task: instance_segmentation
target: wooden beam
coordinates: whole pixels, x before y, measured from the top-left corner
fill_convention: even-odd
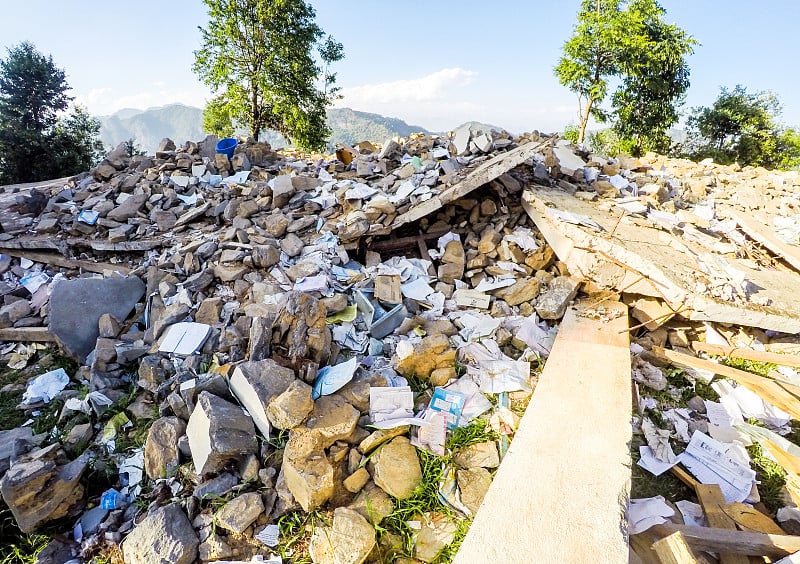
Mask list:
[[[695,564],[697,560],[680,532],[676,532],[652,544],[652,548],[661,564]]]
[[[659,535],[667,536],[680,531],[689,545],[694,550],[717,552],[724,551],[757,556],[781,557],[800,551],[800,536],[767,534],[743,531],[735,531],[715,528],[668,524],[654,525],[650,530]]]
[[[0,243],[0,252],[8,255],[27,258],[33,261],[64,268],[78,269],[102,274],[106,271],[117,271],[126,275],[130,273],[132,269],[126,266],[107,263],[100,263],[84,260],[64,258],[63,256],[54,254],[34,251],[24,251],[16,249],[11,249],[3,248]]]
[[[724,513],[723,508],[726,503],[720,487],[716,484],[698,484],[695,488],[698,499],[702,507],[709,525],[716,528],[737,531],[736,522],[730,517]],[[724,551],[720,551],[720,560],[721,564],[749,564],[749,560],[746,555],[738,554]]]
[[[736,524],[740,529],[755,532],[783,535],[786,533],[779,525],[768,516],[758,510],[743,503],[737,502],[733,502],[722,507],[723,512],[729,517],[734,520]]]
[[[587,314],[592,310],[584,303],[568,308],[532,398],[507,453],[455,559],[454,564],[517,562],[546,563],[567,561],[618,564],[628,563],[628,545],[620,530],[630,486],[630,412],[631,400],[630,361],[627,308],[619,302],[607,302],[604,307],[620,315],[609,315],[607,322]],[[544,511],[549,507],[558,507],[558,511]]]
[[[762,351],[757,351],[752,349],[736,347],[718,345],[697,341],[691,343],[692,349],[696,351],[719,356],[724,356],[728,358],[735,358],[775,364],[791,367],[800,367],[800,355],[786,354]]]
[[[406,212],[396,217],[390,228],[395,229],[407,223],[416,221],[436,211],[445,205],[462,197],[481,186],[488,183],[531,158],[557,136],[553,136],[536,143],[531,142],[519,146],[506,152],[501,153],[477,166],[474,170],[468,172],[464,179],[429,199],[411,208]]]
[[[757,394],[764,400],[788,413],[793,419],[800,420],[800,388],[788,384],[784,384],[751,373],[703,359],[659,347],[653,347],[651,352],[657,357],[668,361],[674,365],[707,371],[730,378]]]
[[[0,329],[0,341],[19,342],[56,342],[55,336],[51,333],[47,327],[21,327],[19,328],[8,328]]]
[[[786,243],[779,238],[770,227],[762,224],[727,207],[723,209],[734,220],[749,237],[761,244],[769,250],[783,259],[796,270],[800,271],[800,249]]]
[[[692,476],[683,468],[677,465],[670,468],[671,473],[674,475],[686,485],[694,490],[699,483],[696,479]]]

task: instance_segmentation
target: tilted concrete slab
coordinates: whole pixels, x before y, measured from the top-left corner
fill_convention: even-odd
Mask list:
[[[454,563],[599,563],[610,564],[627,562],[629,556],[624,516],[630,489],[631,389],[627,307],[618,303],[604,303],[605,310],[616,312],[619,316],[609,321],[595,319],[581,306],[569,308],[524,417]]]

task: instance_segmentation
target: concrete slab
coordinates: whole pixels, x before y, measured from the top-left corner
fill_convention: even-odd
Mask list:
[[[59,281],[53,288],[50,298],[49,330],[56,338],[67,353],[79,358],[82,363],[88,354],[94,349],[99,334],[98,321],[103,314],[108,313],[120,320],[125,320],[145,293],[145,285],[137,276],[121,278],[87,278]]]
[[[478,562],[530,563],[547,562],[574,563],[600,562],[609,564],[629,562],[624,515],[630,490],[630,425],[631,391],[627,309],[623,304],[605,303],[607,319],[609,310],[618,312],[619,316],[606,322],[584,314],[583,306],[569,307],[527,411],[454,563],[471,564]]]

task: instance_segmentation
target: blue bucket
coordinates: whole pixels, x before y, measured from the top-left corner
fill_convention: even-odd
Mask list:
[[[238,144],[237,139],[231,138],[224,138],[219,140],[216,146],[216,152],[219,154],[225,154],[230,159],[231,159]]]

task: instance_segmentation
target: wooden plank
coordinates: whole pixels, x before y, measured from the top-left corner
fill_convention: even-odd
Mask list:
[[[751,349],[718,345],[697,341],[691,343],[692,349],[696,351],[719,356],[724,356],[728,358],[736,358],[781,365],[791,367],[800,367],[800,355],[786,354],[762,351],[758,351]]]
[[[683,468],[677,465],[670,468],[671,473],[679,479],[685,484],[694,490],[699,483],[696,479]]]
[[[733,502],[722,507],[723,512],[735,522],[737,526],[743,530],[762,533],[784,535],[785,531],[774,521],[769,517],[760,511],[743,503],[737,502]]]
[[[771,228],[726,207],[724,210],[741,228],[749,237],[761,244],[775,254],[782,258],[795,269],[800,271],[800,248],[787,244],[778,237]]]
[[[47,327],[21,327],[19,328],[8,328],[0,329],[0,340],[12,342],[56,342],[55,336],[49,331]]]
[[[700,550],[714,552],[724,551],[757,556],[781,557],[800,551],[800,536],[767,534],[744,531],[733,531],[724,529],[678,525],[668,523],[654,526],[650,530],[659,535],[667,536],[676,532],[681,532],[689,546],[695,551]]]
[[[654,540],[655,540],[652,534],[649,530],[642,533],[630,536],[629,541],[631,550],[646,564],[660,564],[658,557],[652,547]]]
[[[741,370],[660,347],[653,347],[652,352],[653,354],[678,366],[704,370],[733,379],[753,392],[769,403],[787,412],[793,419],[800,420],[800,388],[786,384],[781,384],[775,381]]]
[[[652,548],[655,552],[660,563],[663,564],[695,564],[697,560],[680,532],[676,532],[652,544]]]
[[[720,487],[716,484],[699,484],[694,488],[705,515],[710,526],[721,529],[737,530],[735,521],[730,517],[724,513],[723,508],[726,504],[725,500]],[[721,564],[750,564],[746,555],[732,553],[730,552],[720,551],[720,560]]]
[[[15,238],[0,242],[1,247],[8,249],[51,250],[57,251],[66,256],[68,247],[91,248],[96,251],[111,252],[138,252],[151,250],[170,243],[166,240],[138,240],[113,243],[106,240],[96,240],[79,238],[59,239],[51,237],[30,237],[28,238]]]
[[[64,268],[80,269],[91,272],[100,273],[107,271],[117,271],[126,275],[130,273],[132,269],[126,266],[107,263],[98,263],[84,260],[64,258],[63,256],[50,253],[46,253],[33,251],[23,251],[16,249],[5,249],[0,243],[0,253],[8,254],[12,256],[28,258],[30,260]]]
[[[603,307],[613,308],[622,314],[606,321],[586,315],[586,304],[581,304],[568,309],[529,405],[506,455],[455,559],[454,564],[473,564],[477,562],[602,562],[606,564],[627,563],[629,546],[620,531],[625,529],[622,520],[630,486],[630,415],[631,397],[628,317],[624,304],[608,301]],[[557,506],[557,511],[545,510]]]
[[[413,207],[406,212],[396,217],[390,228],[395,229],[407,223],[416,221],[436,211],[446,204],[458,199],[516,167],[540,152],[542,148],[552,141],[555,135],[537,143],[527,143],[500,154],[482,163],[473,170],[462,180],[429,199]]]

